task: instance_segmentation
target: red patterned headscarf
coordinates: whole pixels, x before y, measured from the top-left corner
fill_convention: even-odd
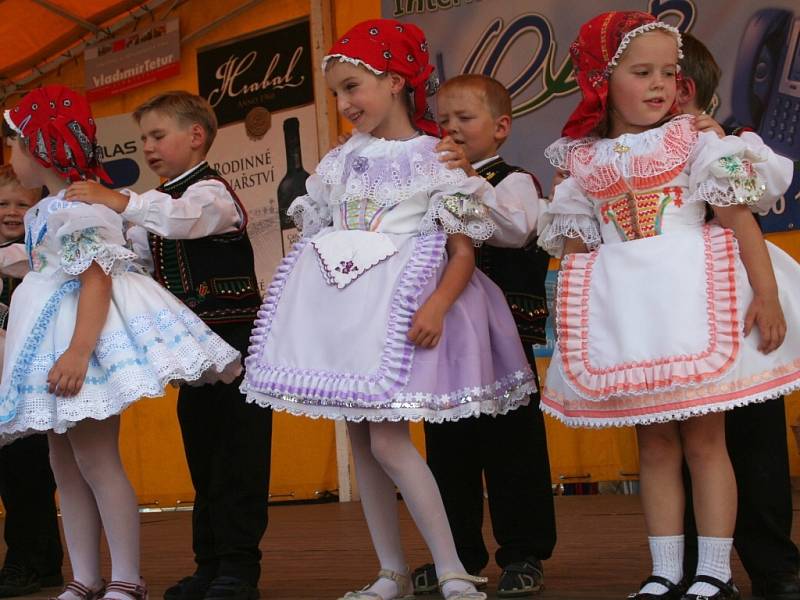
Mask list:
[[[607,112],[608,79],[631,41],[637,36],[655,29],[660,29],[670,32],[675,36],[678,47],[679,58],[682,58],[680,33],[676,28],[658,20],[651,14],[635,11],[616,11],[599,14],[581,27],[577,38],[569,48],[574,67],[576,80],[582,93],[582,100],[567,122],[562,131],[564,137],[579,138],[589,135],[602,120]]]
[[[330,60],[339,60],[362,66],[377,75],[393,72],[403,76],[412,92],[414,110],[413,121],[414,126],[425,133],[436,136],[440,136],[440,129],[429,108],[426,97],[434,94],[438,88],[438,80],[429,59],[428,45],[423,32],[420,28],[412,24],[389,19],[366,20],[353,27],[336,42],[323,59],[323,70]]]
[[[9,127],[16,133],[35,160],[48,169],[53,169],[70,181],[100,178],[107,182],[112,182],[99,162],[96,140],[96,126],[87,99],[67,87],[55,84],[42,87],[27,94],[13,109],[5,111],[4,118]]]

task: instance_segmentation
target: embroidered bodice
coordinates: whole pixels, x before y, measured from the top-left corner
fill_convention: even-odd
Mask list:
[[[72,278],[84,271],[95,261],[108,275],[132,268],[137,256],[126,248],[122,232],[122,220],[118,214],[104,206],[64,201],[63,193],[45,198],[25,214],[25,242],[31,271],[56,278]]]
[[[680,116],[660,127],[636,134],[627,134],[611,139],[586,138],[577,140],[561,139],[546,149],[546,155],[553,165],[570,173],[570,177],[557,186],[550,208],[551,222],[540,238],[540,245],[558,255],[564,237],[581,237],[588,246],[638,239],[675,231],[698,228],[705,222],[705,205],[723,206],[746,204],[755,210],[771,206],[791,181],[791,162],[771,152],[756,135],[730,136],[721,139],[712,133],[699,133],[693,130],[691,116]]]
[[[342,288],[397,252],[400,246],[413,236],[441,233],[468,235],[476,245],[490,238],[495,228],[482,201],[483,197],[494,193],[490,185],[481,177],[469,177],[460,169],[450,170],[440,162],[434,149],[439,140],[430,136],[422,136],[406,141],[389,141],[357,133],[343,145],[329,152],[306,182],[307,194],[294,200],[288,211],[317,253],[323,276],[329,284]]]
[[[394,234],[416,234],[443,230],[449,233],[465,233],[477,241],[482,241],[491,237],[493,226],[481,202],[482,195],[493,191],[481,178],[467,177],[463,171],[447,169],[440,161],[434,149],[439,140],[430,136],[422,136],[406,141],[385,140],[356,132],[346,143],[327,153],[307,182],[307,194],[295,200],[290,211],[305,235],[313,235],[328,224],[337,230],[357,230]]]

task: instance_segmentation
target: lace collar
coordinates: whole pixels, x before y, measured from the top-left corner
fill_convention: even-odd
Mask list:
[[[316,172],[325,184],[346,187],[338,201],[344,203],[355,200],[369,200],[380,206],[393,206],[415,195],[442,185],[458,185],[468,178],[461,169],[451,170],[439,161],[435,148],[440,139],[425,135],[405,141],[386,140],[357,132],[344,144],[327,153],[317,167]]]
[[[568,171],[578,182],[583,189],[591,194],[602,195],[609,189],[614,189],[627,180],[637,188],[641,185],[647,186],[661,180],[674,178],[685,166],[698,139],[698,132],[692,129],[693,115],[681,115],[659,127],[636,134],[624,134],[616,138],[598,138],[594,137],[577,139],[561,138],[547,148],[544,154],[555,167]]]

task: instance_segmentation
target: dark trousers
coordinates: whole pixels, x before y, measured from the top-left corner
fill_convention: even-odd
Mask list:
[[[485,478],[493,534],[499,546],[495,559],[500,568],[532,556],[543,560],[550,557],[556,542],[555,516],[545,429],[538,394],[533,394],[528,405],[496,417],[486,415],[439,424],[425,423],[427,461],[439,486],[459,557],[467,571],[475,573],[487,566],[489,557],[482,535],[484,497],[483,474]]]
[[[193,547],[198,574],[209,577],[226,576],[238,577],[257,587],[260,574],[260,555],[259,544],[267,526],[267,513],[271,444],[272,410],[246,403],[245,397],[239,390],[241,377],[232,383],[194,387],[183,385],[178,400],[178,415],[188,464],[195,492],[193,516]],[[247,325],[230,325],[222,327],[215,327],[215,331],[246,356],[251,327]]]
[[[6,510],[4,537],[7,548],[4,564],[25,566],[34,570],[41,576],[60,575],[63,558],[54,494],[56,486],[50,466],[47,436],[43,433],[19,439],[0,449],[0,495]]]
[[[789,471],[784,402],[783,397],[734,409],[726,414],[726,432],[727,444],[737,481],[738,493],[738,511],[733,543],[751,580],[758,583],[782,576],[796,575],[800,566],[800,554],[791,539],[792,515],[792,497]],[[695,572],[697,557],[696,527],[691,506],[691,487],[687,480],[686,541],[685,572],[690,575]]]

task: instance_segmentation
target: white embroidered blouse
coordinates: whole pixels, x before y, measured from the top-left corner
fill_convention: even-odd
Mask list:
[[[702,226],[705,219],[705,205],[722,206],[745,204],[758,211],[773,205],[790,184],[792,175],[792,161],[771,151],[757,135],[752,133],[721,138],[710,132],[700,134],[692,129],[692,117],[684,114],[659,127],[637,134],[625,134],[617,138],[560,139],[546,149],[545,154],[555,167],[569,171],[570,177],[557,186],[547,213],[547,224],[540,233],[539,244],[553,255],[560,256],[565,238],[580,238],[591,250],[601,243],[619,242]]]

